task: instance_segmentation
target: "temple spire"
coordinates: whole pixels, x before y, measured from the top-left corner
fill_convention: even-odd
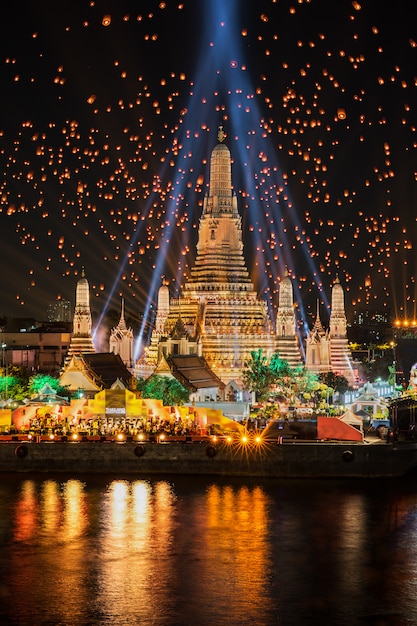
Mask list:
[[[119,328],[124,330],[127,328],[125,320],[124,311],[124,299],[122,296],[121,303],[121,314],[118,326]]]
[[[124,314],[124,297],[121,300],[121,316],[118,325],[111,330],[109,343],[110,351],[120,356],[127,368],[131,368],[133,365],[133,330],[126,325]]]
[[[296,324],[294,308],[294,296],[292,282],[287,267],[285,267],[284,278],[280,281],[279,292],[279,304],[277,312],[276,324],[277,342],[277,350],[282,358],[287,361],[293,367],[301,365],[301,354],[296,333]]]
[[[312,332],[321,335],[325,334],[325,333],[320,317],[320,303],[319,299],[317,299],[316,308],[316,317],[315,322],[313,326]]]
[[[198,287],[200,291],[221,292],[229,290],[231,284],[236,291],[253,291],[253,287],[247,270],[243,252],[241,217],[238,212],[236,195],[233,190],[231,172],[231,154],[226,144],[222,143],[224,136],[223,127],[219,125],[218,136],[219,141],[211,153],[210,164],[209,194],[204,198],[203,210],[199,225],[196,261],[185,289],[194,291]]]
[[[84,272],[84,268],[82,268],[81,277],[77,282],[76,291],[76,301],[73,320],[73,330],[67,360],[74,354],[91,353],[95,352],[92,337],[92,319],[90,307],[89,292],[89,284]]]

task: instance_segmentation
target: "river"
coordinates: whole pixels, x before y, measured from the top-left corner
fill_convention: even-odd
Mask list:
[[[0,488],[0,623],[9,625],[94,626],[102,625],[185,626],[356,625],[399,626],[417,623],[417,478],[369,481],[263,480],[179,477],[127,479],[122,476],[63,476],[1,475]]]

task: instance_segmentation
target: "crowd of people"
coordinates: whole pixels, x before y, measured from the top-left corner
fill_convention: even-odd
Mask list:
[[[36,435],[67,435],[80,434],[90,436],[116,436],[120,434],[134,436],[142,434],[147,437],[160,435],[173,436],[202,435],[207,434],[207,430],[202,427],[192,414],[189,418],[183,418],[174,417],[168,420],[157,416],[132,418],[104,418],[95,417],[87,419],[66,417],[60,420],[52,417],[47,414],[43,419],[35,418],[30,421],[28,428],[21,430]]]

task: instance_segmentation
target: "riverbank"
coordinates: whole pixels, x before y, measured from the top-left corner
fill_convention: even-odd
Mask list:
[[[68,441],[58,440],[1,440],[0,445],[0,472],[85,473],[122,473],[140,475],[164,474],[271,477],[294,478],[383,477],[402,476],[417,466],[417,442],[386,443],[380,440],[365,443],[343,442],[297,441],[280,442],[251,439],[245,440],[230,438],[189,437],[178,441],[148,441],[129,440],[119,441],[100,438]]]

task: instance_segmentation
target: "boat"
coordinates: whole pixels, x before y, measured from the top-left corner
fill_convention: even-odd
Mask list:
[[[407,392],[402,395],[392,400],[389,404],[389,410],[390,414],[389,418],[390,422],[390,431],[395,439],[404,440],[412,440],[417,439],[417,396],[413,393]]]
[[[277,422],[271,424],[262,432],[229,435],[172,437],[161,435],[148,437],[119,435],[115,436],[92,436],[76,434],[70,437],[49,435],[36,436],[26,435],[0,435],[0,472],[94,474],[100,473],[133,475],[139,477],[154,475],[192,475],[282,478],[380,478],[404,476],[417,466],[417,440],[390,431],[389,437],[383,439],[375,437],[355,441],[311,439],[311,423],[307,438],[303,438],[299,423],[288,424],[286,428]]]

